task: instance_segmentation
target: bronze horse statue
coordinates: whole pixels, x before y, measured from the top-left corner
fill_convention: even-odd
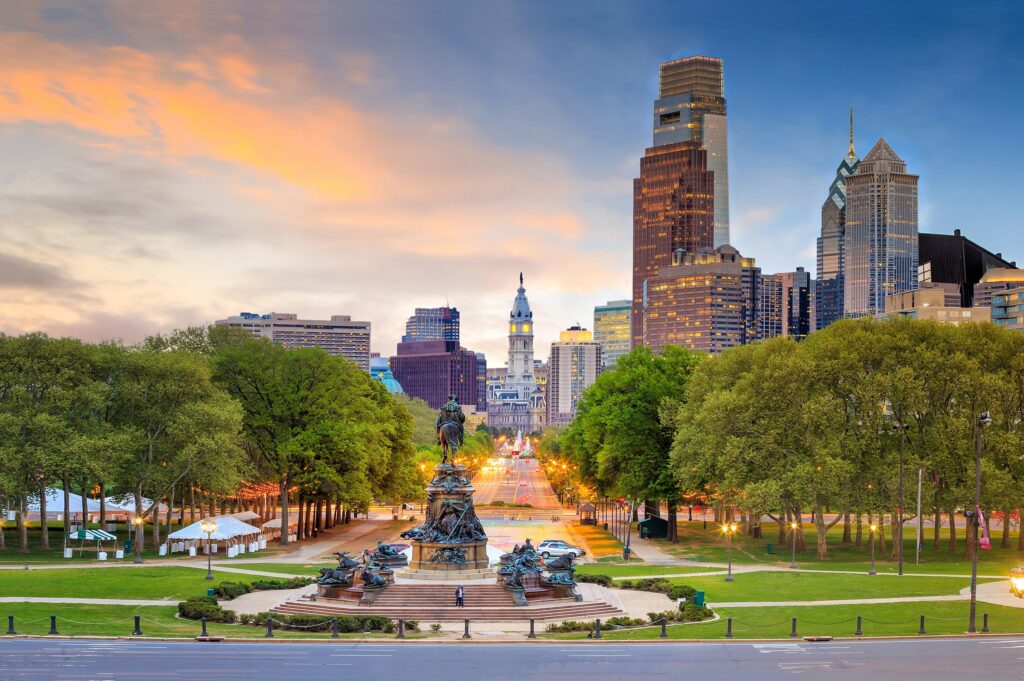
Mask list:
[[[448,401],[439,411],[435,425],[437,432],[438,441],[442,449],[442,465],[454,462],[456,453],[464,440],[464,428],[465,416],[461,408],[457,403],[455,394],[451,394]]]

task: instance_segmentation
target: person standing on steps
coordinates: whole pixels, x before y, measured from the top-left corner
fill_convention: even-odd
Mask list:
[[[465,591],[464,586],[460,584],[457,588],[455,594],[456,603],[455,603],[457,607],[464,607],[464,595]]]

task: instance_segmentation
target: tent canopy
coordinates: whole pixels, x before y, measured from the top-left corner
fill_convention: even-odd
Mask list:
[[[259,518],[259,514],[252,511],[243,511],[236,513],[228,514],[228,516],[233,517],[244,522],[247,521]]]
[[[270,520],[262,524],[262,528],[280,529],[282,525],[281,517]],[[291,514],[295,517],[290,517],[289,522],[289,526],[290,528],[298,526],[297,514]]]
[[[209,535],[202,530],[202,521],[196,522],[168,535],[168,540],[186,540],[205,539],[209,536],[212,539],[225,540],[248,535],[260,534],[262,530],[230,516],[222,516],[210,519],[216,523],[217,527],[215,531]]]
[[[93,529],[95,530],[82,530],[68,534],[68,539],[76,540],[97,541],[116,541],[118,537],[105,531]]]
[[[54,488],[47,488],[46,493],[47,514],[63,513],[65,490]],[[67,493],[71,514],[81,514],[82,508],[82,496],[72,493]],[[41,511],[40,499],[38,493],[29,498],[27,511],[37,513]],[[99,502],[86,498],[88,513],[97,513],[101,510]]]

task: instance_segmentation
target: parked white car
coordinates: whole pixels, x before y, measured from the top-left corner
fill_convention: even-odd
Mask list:
[[[545,559],[552,557],[557,557],[572,553],[576,559],[587,553],[581,548],[577,546],[571,545],[562,540],[544,540],[538,545],[537,552]]]

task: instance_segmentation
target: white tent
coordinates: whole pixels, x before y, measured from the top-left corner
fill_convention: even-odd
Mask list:
[[[244,522],[260,518],[259,514],[252,511],[242,511],[237,513],[228,514],[228,516],[235,518]]]
[[[233,516],[218,516],[213,518],[213,521],[217,523],[218,529],[222,528],[233,537],[252,535],[257,535],[261,533],[261,529],[244,522]]]
[[[47,488],[46,493],[47,516],[51,518],[64,514],[64,503],[65,491],[57,488]],[[70,516],[80,516],[82,512],[82,496],[72,493],[67,494],[70,506]],[[29,498],[27,513],[40,513],[41,507],[39,495],[35,494]],[[100,513],[100,507],[99,502],[86,498],[87,513]]]
[[[282,521],[280,517],[264,522],[261,527],[265,529],[280,529],[282,525]],[[294,528],[298,527],[298,521],[297,514],[291,514],[289,521],[289,527]]]
[[[135,507],[134,498],[131,494],[114,497],[107,497],[105,500],[107,507],[107,511],[117,514],[123,513],[131,515],[135,515]],[[142,497],[142,507],[144,512],[148,510],[154,502],[150,499]],[[160,504],[157,511],[162,514],[166,512],[167,508],[165,504]]]
[[[226,540],[233,539],[236,535],[229,530],[223,528],[219,522],[217,524],[217,529],[209,535],[202,529],[200,520],[174,532],[168,535],[167,539],[170,541],[187,541],[205,539],[209,538],[215,540]]]
[[[161,555],[167,552],[187,551],[193,556],[203,541],[209,539],[210,546],[207,550],[217,553],[219,541],[228,541],[227,557],[234,557],[239,554],[266,548],[266,541],[260,529],[229,516],[219,516],[207,520],[211,520],[216,523],[216,530],[209,535],[201,529],[203,521],[196,522],[168,535],[165,546],[161,546]]]

